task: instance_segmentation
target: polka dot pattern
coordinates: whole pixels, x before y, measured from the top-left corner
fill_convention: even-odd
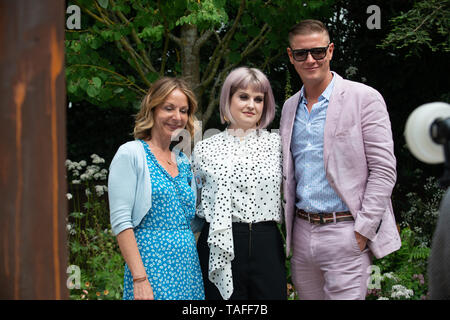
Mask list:
[[[270,133],[265,130],[254,130],[242,139],[234,136],[226,130],[221,133],[196,143],[192,156],[193,170],[198,183],[202,186],[200,201],[196,214],[206,219],[210,224],[209,234],[207,241],[210,248],[209,265],[209,279],[216,285],[224,299],[228,299],[233,291],[233,284],[231,268],[231,262],[234,258],[232,227],[233,222],[255,223],[265,221],[274,221],[281,222],[281,205],[280,196],[282,156],[281,151],[281,139],[277,133]]]

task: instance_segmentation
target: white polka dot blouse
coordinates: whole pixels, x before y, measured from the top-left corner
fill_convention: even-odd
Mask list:
[[[224,299],[228,299],[233,291],[233,285],[231,267],[231,262],[234,258],[234,253],[232,229],[232,222],[255,223],[265,221],[275,221],[280,223],[282,218],[280,193],[282,174],[281,168],[282,164],[281,141],[279,133],[270,133],[266,130],[253,130],[243,137],[234,136],[229,129],[197,143],[192,154],[192,165],[197,184],[201,191],[197,211],[197,215],[206,219],[210,226],[207,242],[210,248],[209,265],[209,279],[216,285]]]

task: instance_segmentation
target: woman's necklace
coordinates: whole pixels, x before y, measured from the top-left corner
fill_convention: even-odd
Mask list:
[[[166,158],[168,157],[162,157],[162,150],[158,147],[157,147],[152,143],[150,142],[152,141],[149,141],[149,145],[150,145],[154,148],[151,148],[155,151],[158,150],[159,155],[162,159],[164,161],[168,163],[166,164],[172,165],[174,164],[172,160],[171,161],[171,157],[172,153],[170,151],[169,159]]]

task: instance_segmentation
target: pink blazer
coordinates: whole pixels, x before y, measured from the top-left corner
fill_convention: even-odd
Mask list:
[[[392,208],[391,195],[396,179],[396,161],[393,150],[393,141],[389,117],[383,97],[374,89],[363,84],[346,80],[335,73],[336,78],[335,85],[328,106],[324,131],[324,145],[323,156],[327,179],[329,183],[346,204],[355,219],[355,230],[368,238],[368,246],[376,258],[380,258],[400,248],[401,242]],[[293,223],[295,215],[296,187],[293,158],[290,148],[294,121],[301,92],[297,92],[284,103],[280,124],[283,153],[283,202],[287,236],[286,241],[286,252],[288,256],[291,250]]]

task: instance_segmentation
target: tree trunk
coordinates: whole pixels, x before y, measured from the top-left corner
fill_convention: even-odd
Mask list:
[[[193,90],[199,100],[200,97],[199,87],[200,81],[200,63],[199,48],[196,44],[198,38],[198,34],[197,27],[193,25],[184,24],[181,29],[181,41],[182,43],[181,48],[182,72],[183,76]],[[198,101],[198,109],[196,114],[200,120],[203,113],[201,105],[201,101]]]

